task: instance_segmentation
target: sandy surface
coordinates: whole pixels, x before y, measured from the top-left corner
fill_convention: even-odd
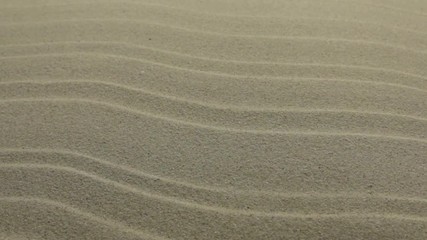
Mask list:
[[[140,0],[110,1],[0,0],[0,239],[427,239],[427,0],[368,0],[277,1],[271,0]]]

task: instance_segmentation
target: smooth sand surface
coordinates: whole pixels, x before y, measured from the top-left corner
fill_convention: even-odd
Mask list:
[[[0,239],[292,239],[427,239],[427,0],[321,0],[138,0],[95,0],[83,1],[31,0],[0,0]]]

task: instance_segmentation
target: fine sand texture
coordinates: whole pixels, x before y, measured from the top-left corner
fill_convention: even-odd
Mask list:
[[[0,0],[0,239],[53,239],[124,239],[219,239],[265,240],[294,239],[412,239],[427,240],[427,0],[109,0]]]

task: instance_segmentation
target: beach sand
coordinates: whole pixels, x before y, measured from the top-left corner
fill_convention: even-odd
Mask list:
[[[300,0],[180,0],[92,0],[88,1],[24,0],[0,0],[0,239],[306,239],[427,239],[427,0],[368,0]]]

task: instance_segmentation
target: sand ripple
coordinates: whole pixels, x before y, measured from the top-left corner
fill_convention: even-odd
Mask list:
[[[334,1],[219,0],[215,1],[127,0],[58,1],[0,0],[0,179],[0,239],[371,239],[427,239],[427,33],[427,5],[421,1]]]

